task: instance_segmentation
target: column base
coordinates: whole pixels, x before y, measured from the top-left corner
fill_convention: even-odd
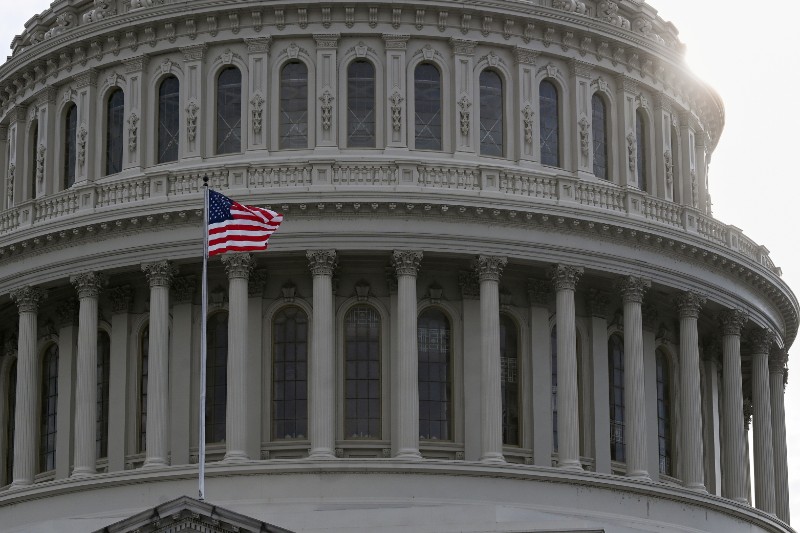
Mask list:
[[[506,464],[506,460],[502,454],[497,452],[491,452],[483,455],[480,459],[481,462],[487,464]]]
[[[422,456],[418,449],[410,448],[405,449],[398,450],[398,452],[394,457],[395,459],[408,460],[421,460]]]
[[[578,472],[582,472],[584,470],[582,464],[579,462],[581,461],[573,460],[558,461],[557,467],[561,469],[566,470]]]
[[[149,459],[146,459],[143,465],[142,464],[142,469],[152,469],[168,467],[169,465],[165,459],[159,458],[153,458]]]
[[[651,482],[652,480],[650,477],[648,472],[644,470],[635,470],[637,471],[632,471],[626,474],[626,478],[640,481],[644,481]]]
[[[9,487],[9,490],[20,490],[29,487],[33,485],[33,481],[23,480],[14,480]]]
[[[91,476],[96,475],[96,471],[94,468],[84,467],[76,467],[70,476],[71,479],[90,477]]]
[[[684,487],[690,490],[700,493],[708,494],[708,492],[705,486],[705,485],[697,483],[689,483],[684,485]]]
[[[324,448],[319,448],[321,449],[312,450],[309,455],[307,459],[316,460],[322,459],[324,460],[337,459],[332,449]]]
[[[225,455],[222,462],[229,463],[236,463],[249,462],[250,460],[249,456],[245,452],[241,451],[228,451]]]

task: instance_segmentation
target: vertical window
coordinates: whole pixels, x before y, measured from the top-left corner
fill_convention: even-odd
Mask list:
[[[670,366],[667,357],[663,352],[659,351],[656,356],[657,384],[658,435],[659,445],[659,473],[672,476],[672,449],[671,440],[672,436],[671,417],[671,404],[670,399],[671,395]]]
[[[206,414],[205,424],[206,438],[207,443],[225,442],[226,438],[227,371],[228,339],[228,312],[220,312],[214,314],[208,319],[207,330],[206,393],[206,402],[205,406]]]
[[[149,326],[146,326],[141,333],[139,346],[140,350],[138,379],[139,379],[138,423],[138,451],[142,454],[146,449],[147,411],[148,381],[149,345]]]
[[[174,76],[169,76],[163,80],[159,86],[158,117],[158,163],[172,162],[178,160],[180,128],[180,98],[179,94],[180,86],[178,79]]]
[[[422,63],[415,68],[414,79],[415,103],[415,148],[425,150],[442,150],[442,119],[441,74],[435,66],[429,63]]]
[[[379,314],[372,306],[358,305],[349,310],[345,318],[345,437],[353,439],[366,438],[377,439],[381,438],[381,405],[380,360],[381,320]]]
[[[4,465],[5,473],[5,480],[6,484],[10,484],[13,480],[14,443],[15,427],[16,401],[17,375],[17,363],[15,361],[10,364],[8,379],[7,397],[7,415],[6,436],[7,440],[6,453],[6,464]]]
[[[295,149],[308,147],[308,70],[305,64],[299,61],[288,62],[281,70],[280,81],[280,103],[279,132],[281,149]]]
[[[40,425],[39,472],[46,472],[55,469],[56,445],[57,417],[58,385],[58,361],[59,357],[58,346],[53,344],[46,350],[42,362],[41,414]]]
[[[216,154],[236,153],[241,151],[241,123],[242,101],[241,97],[242,87],[242,76],[240,70],[235,67],[229,67],[222,70],[217,79],[216,134]]]
[[[452,440],[452,374],[451,349],[451,328],[449,319],[441,310],[431,308],[424,311],[418,318],[418,378],[419,400],[419,431],[420,439],[429,440]]]
[[[480,94],[480,155],[499,156],[504,156],[504,143],[503,110],[504,106],[502,81],[498,73],[491,70],[483,70],[479,76]]]
[[[545,80],[540,83],[539,90],[540,132],[540,141],[541,163],[549,166],[560,167],[559,127],[558,93],[554,84],[551,81]]]
[[[106,147],[105,154],[106,160],[105,175],[110,175],[122,171],[123,150],[124,108],[124,92],[120,89],[116,89],[108,96],[106,111]]]
[[[272,328],[273,334],[272,397],[272,439],[307,439],[307,398],[308,386],[307,382],[308,354],[308,318],[305,312],[297,307],[287,307],[279,312],[273,320]]]
[[[96,420],[96,459],[107,457],[108,451],[109,396],[110,372],[110,338],[107,332],[99,330],[97,342],[97,394],[96,401],[97,405]]]
[[[624,386],[624,351],[623,338],[617,334],[613,334],[608,341],[609,400],[611,460],[625,462],[625,434],[624,413],[625,409]]]
[[[70,104],[66,112],[65,118],[64,141],[64,165],[63,169],[64,180],[63,185],[64,189],[68,189],[74,184],[76,171],[77,119],[77,106],[74,104]]]
[[[349,64],[347,75],[348,83],[348,102],[347,133],[348,147],[365,147],[374,148],[376,144],[376,131],[375,116],[376,108],[375,93],[376,87],[374,66],[366,60],[356,60]]]
[[[502,401],[502,425],[503,441],[505,445],[517,446],[521,445],[520,438],[520,405],[519,360],[518,329],[516,323],[510,316],[501,315],[500,320],[501,387]]]
[[[679,144],[677,131],[675,127],[671,127],[671,169],[672,179],[671,184],[667,185],[671,187],[673,201],[678,202],[676,184],[680,178],[680,167],[678,163],[678,159],[680,152],[680,144]]]
[[[636,167],[638,187],[643,191],[647,191],[647,161],[646,138],[646,128],[643,114],[641,110],[637,110],[635,119],[636,125],[636,143],[637,165]]]
[[[593,154],[593,172],[596,177],[603,179],[609,179],[608,160],[607,123],[607,114],[605,101],[599,94],[595,93],[592,97],[592,132]]]

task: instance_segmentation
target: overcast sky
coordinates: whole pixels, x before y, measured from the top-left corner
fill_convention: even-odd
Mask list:
[[[724,132],[711,160],[710,177],[714,214],[717,219],[743,229],[746,235],[769,248],[774,263],[783,268],[783,278],[796,292],[800,292],[800,253],[790,214],[800,207],[792,204],[800,196],[800,182],[797,169],[792,165],[790,155],[800,151],[795,134],[800,123],[800,107],[796,102],[797,65],[794,58],[796,22],[800,17],[800,1],[773,0],[757,11],[736,3],[692,0],[649,0],[663,18],[673,22],[680,32],[680,38],[687,46],[687,61],[694,71],[717,90],[725,103],[726,121]],[[793,405],[800,405],[800,354],[800,347],[790,349],[790,380],[786,395],[792,516],[800,521],[800,418],[793,415]],[[29,17],[49,7],[49,0],[0,0],[2,14],[0,24],[0,50],[6,50],[14,35],[20,33]]]

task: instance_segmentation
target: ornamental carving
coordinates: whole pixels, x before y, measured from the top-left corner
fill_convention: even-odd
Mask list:
[[[476,261],[476,267],[480,281],[499,281],[503,270],[507,263],[507,257],[497,256],[479,255]]]
[[[129,147],[129,151],[133,153],[136,152],[137,148],[138,128],[139,118],[136,113],[131,113],[129,116],[127,121],[128,125]]]
[[[425,9],[416,9],[415,16],[415,28],[420,31],[424,28],[424,21]]]
[[[229,279],[241,279],[248,280],[251,272],[253,271],[256,265],[256,262],[252,254],[248,253],[235,253],[231,254],[227,254],[222,256],[221,260],[224,266]]]
[[[586,116],[582,116],[578,123],[579,127],[580,138],[581,152],[584,156],[588,156],[590,152],[590,136],[589,136],[591,125]]]
[[[94,0],[94,9],[91,10],[84,14],[83,19],[84,23],[90,23],[99,21],[116,14],[116,10],[113,10],[110,6],[111,0]]]
[[[746,311],[739,309],[732,309],[721,312],[718,317],[722,330],[723,335],[733,335],[740,336],[742,327],[746,322],[748,318],[748,314]]]
[[[586,7],[585,3],[578,0],[553,0],[553,8],[560,9],[569,12],[575,12],[581,14],[586,14]]]
[[[404,99],[399,90],[396,88],[389,98],[392,120],[392,127],[395,132],[400,132],[402,125],[402,104]]]
[[[186,107],[187,133],[187,140],[190,142],[194,142],[196,138],[197,122],[199,107],[194,101],[190,101]]]
[[[177,303],[192,303],[196,289],[197,281],[195,276],[190,275],[188,276],[184,276],[176,277],[173,282],[171,288],[174,300]]]
[[[616,286],[622,295],[623,302],[642,303],[644,294],[651,284],[651,281],[635,276],[625,276],[617,281]]]
[[[697,319],[702,307],[706,302],[706,297],[698,294],[692,291],[687,291],[675,297],[675,303],[678,308],[680,318],[692,318]]]
[[[471,112],[469,110],[472,105],[467,95],[465,93],[458,101],[460,120],[460,126],[461,132],[463,136],[468,136],[470,129],[470,116]]]
[[[14,186],[15,172],[15,168],[16,168],[14,163],[10,163],[8,168],[6,184],[7,194],[7,207],[13,207]]]
[[[775,373],[782,374],[787,371],[788,355],[785,349],[774,350],[771,354],[768,361],[770,373]]]
[[[666,149],[664,153],[664,159],[665,169],[666,181],[668,188],[671,188],[673,181],[673,168],[672,153],[670,149]]]
[[[253,134],[257,136],[261,134],[263,127],[263,110],[265,101],[260,93],[256,93],[250,101],[252,108]]]
[[[644,34],[648,38],[662,45],[666,44],[664,38],[652,31],[652,23],[647,17],[637,17],[632,24],[632,31]]]
[[[86,145],[87,141],[88,131],[84,123],[80,125],[77,136],[77,152],[76,156],[79,168],[83,168],[86,160]]]
[[[494,17],[488,15],[484,15],[481,27],[481,34],[485,37],[487,37],[491,31],[491,25]]]
[[[392,256],[392,263],[395,268],[397,276],[416,276],[418,272],[423,255],[424,254],[420,251],[394,250]]]
[[[108,294],[112,302],[112,308],[114,313],[125,313],[129,312],[133,301],[134,292],[130,285],[123,285],[114,287],[108,290]]]
[[[264,269],[257,269],[252,271],[248,280],[248,297],[262,297],[267,280],[267,271]]]
[[[146,275],[150,287],[170,287],[171,284],[174,277],[177,273],[177,269],[170,262],[165,260],[141,265],[141,269]]]
[[[131,0],[130,11],[134,11],[140,9],[151,7],[157,4],[163,4],[163,0]]]
[[[37,151],[36,164],[36,181],[40,188],[43,183],[45,166],[46,148],[45,144],[40,144]]]
[[[552,292],[553,285],[551,281],[542,279],[530,278],[527,281],[527,290],[529,302],[532,305],[545,306],[549,303]]]
[[[106,278],[102,273],[92,272],[86,272],[70,276],[70,282],[75,288],[78,294],[79,299],[90,298],[98,298],[102,288],[107,282]]]
[[[307,251],[306,255],[309,262],[309,268],[313,276],[326,276],[331,277],[337,264],[336,251],[332,249],[328,250],[311,250]]]
[[[528,102],[522,110],[523,123],[524,133],[524,139],[527,144],[533,144],[533,131],[534,125],[535,111],[532,105]]]
[[[56,321],[60,327],[67,327],[78,323],[79,313],[79,304],[77,299],[71,297],[59,303],[55,309]]]
[[[11,292],[10,297],[17,305],[20,313],[28,312],[31,313],[37,313],[39,302],[47,298],[47,293],[42,289],[38,287],[25,286]]]
[[[691,195],[692,207],[697,209],[698,205],[697,180],[697,174],[695,169],[691,169],[690,173],[691,183]]]
[[[626,138],[627,142],[628,162],[628,166],[631,172],[636,171],[636,152],[637,148],[636,137],[633,132],[628,132]]]
[[[46,40],[57,36],[74,27],[77,20],[73,12],[66,12],[59,15],[56,19],[56,25],[54,26],[44,34],[44,39]]]
[[[618,14],[619,8],[616,2],[608,0],[603,0],[598,3],[597,9],[599,18],[611,24],[626,29],[631,29],[630,21],[626,18],[623,17]]]
[[[321,102],[321,114],[322,128],[326,131],[330,130],[332,121],[332,114],[334,97],[331,93],[330,89],[326,88],[323,93],[319,98]]]
[[[574,291],[580,278],[584,271],[583,267],[579,267],[561,264],[553,266],[549,273],[551,279],[554,287],[557,291],[564,290]]]
[[[755,330],[750,334],[749,338],[753,354],[769,354],[771,345],[775,339],[775,333],[768,329],[764,329],[760,328]]]
[[[477,271],[463,271],[459,272],[458,281],[461,293],[463,299],[477,299],[480,295]]]
[[[607,315],[607,309],[610,302],[610,297],[608,293],[594,289],[589,289],[586,301],[587,307],[591,316],[596,317],[605,318]]]

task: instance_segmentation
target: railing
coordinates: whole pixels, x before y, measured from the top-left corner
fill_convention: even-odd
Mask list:
[[[625,212],[624,194],[620,188],[606,184],[583,182],[578,182],[575,187],[575,199],[579,204],[619,212]]]
[[[553,178],[527,175],[519,173],[503,172],[500,176],[499,190],[505,193],[543,199],[552,200],[557,199],[557,180]]]

